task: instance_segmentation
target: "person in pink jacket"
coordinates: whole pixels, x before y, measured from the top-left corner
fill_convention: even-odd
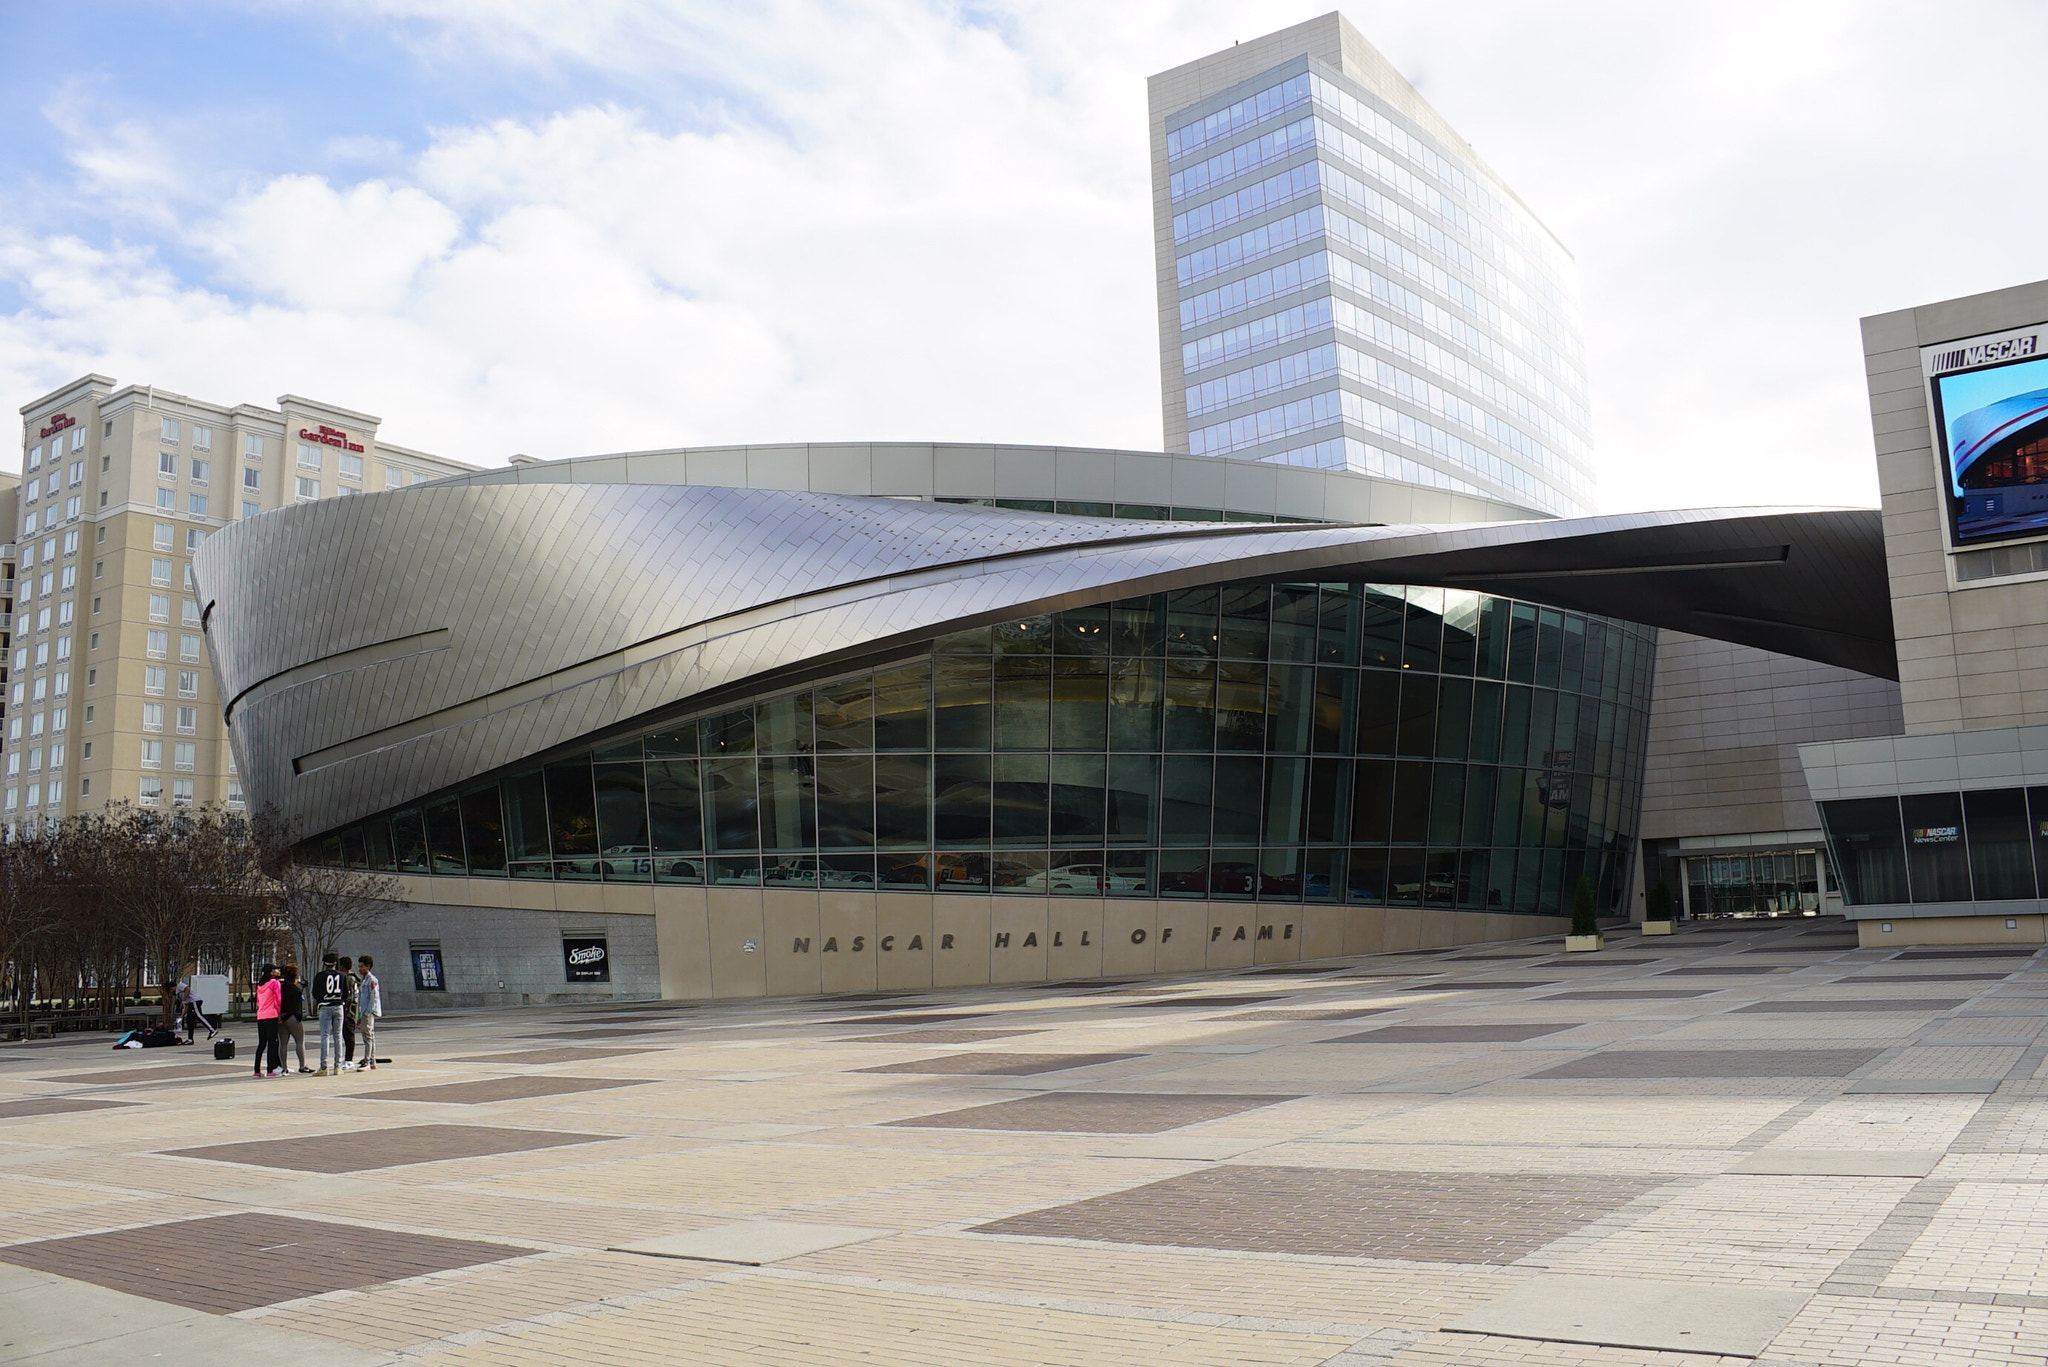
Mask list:
[[[278,970],[272,965],[264,965],[261,971],[263,980],[256,989],[258,1036],[253,1059],[254,1077],[277,1076],[282,1074],[279,1031],[282,991]]]

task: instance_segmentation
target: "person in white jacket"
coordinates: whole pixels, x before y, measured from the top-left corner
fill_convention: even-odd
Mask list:
[[[373,1070],[377,1067],[376,1023],[382,1013],[380,983],[373,971],[373,959],[367,955],[358,957],[356,1029],[362,1041],[363,1059],[360,1068]]]

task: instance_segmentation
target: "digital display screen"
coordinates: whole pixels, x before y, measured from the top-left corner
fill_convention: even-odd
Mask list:
[[[2048,357],[2031,357],[1936,376],[1931,382],[1955,546],[2048,533]]]

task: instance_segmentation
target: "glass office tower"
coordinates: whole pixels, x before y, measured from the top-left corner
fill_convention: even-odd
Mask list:
[[[1365,473],[1423,486],[1492,496],[1546,515],[1577,515],[1594,510],[1588,415],[1575,270],[1569,254],[1397,72],[1334,12],[1151,78],[1150,102],[1166,449]]]

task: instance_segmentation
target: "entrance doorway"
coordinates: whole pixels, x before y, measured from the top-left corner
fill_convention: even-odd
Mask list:
[[[1815,848],[1683,856],[1685,915],[1694,918],[1807,916],[1819,914],[1828,886],[1825,857]]]

